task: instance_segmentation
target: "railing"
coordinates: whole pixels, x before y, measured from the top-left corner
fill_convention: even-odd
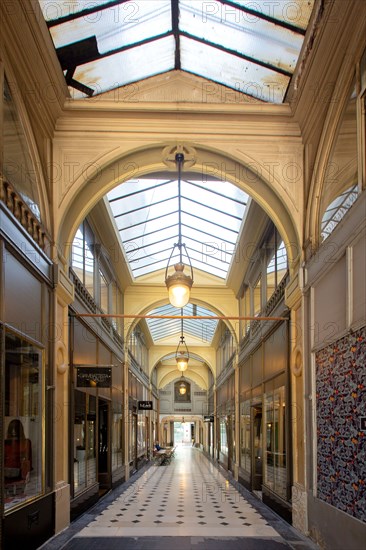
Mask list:
[[[40,222],[32,212],[27,204],[20,196],[9,182],[2,180],[0,187],[0,199],[41,249],[49,252],[50,239],[47,235],[45,230]]]
[[[288,271],[282,279],[272,295],[268,301],[263,311],[259,314],[260,316],[269,317],[278,305],[283,298],[285,293],[285,289],[288,282]],[[255,320],[250,323],[249,329],[240,342],[240,351],[242,351],[248,344],[257,334],[263,325],[261,320]]]
[[[219,374],[217,377],[216,384],[217,386],[221,385],[224,381],[232,372],[235,355],[235,351],[229,359],[223,369]]]
[[[83,303],[86,307],[91,313],[103,313],[99,308],[96,303],[94,299],[73,270],[70,267],[69,273],[75,288],[75,292],[78,297]],[[110,334],[116,344],[121,348],[123,348],[123,338],[118,332],[109,318],[101,317],[101,323],[106,331]]]
[[[132,366],[131,370],[138,376],[142,379],[144,379],[146,385],[149,386],[149,378],[148,376],[141,366],[137,361],[130,350],[128,350],[129,361],[131,368]]]

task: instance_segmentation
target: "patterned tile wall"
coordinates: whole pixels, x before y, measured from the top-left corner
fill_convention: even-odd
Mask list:
[[[355,333],[349,335],[319,351],[316,355],[317,430],[317,465],[318,471],[317,496],[329,504],[361,520],[366,522],[366,430],[361,429],[361,416],[366,417],[366,351],[365,346],[366,326]]]

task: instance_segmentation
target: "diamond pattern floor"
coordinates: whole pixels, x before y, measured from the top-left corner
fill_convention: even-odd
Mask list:
[[[151,536],[153,530],[154,536],[221,536],[225,534],[232,536],[261,537],[281,537],[266,521],[200,452],[190,447],[181,447],[177,449],[175,457],[168,466],[154,466],[147,471],[93,521],[79,532],[78,536],[94,537],[113,536]]]
[[[68,528],[45,543],[41,550],[120,550],[124,548],[131,550],[318,550],[317,546],[280,518],[250,493],[237,484],[239,491],[227,480],[217,467],[198,450],[191,447],[179,447],[172,462],[166,466],[146,466],[126,483],[107,494],[90,509],[71,524]]]

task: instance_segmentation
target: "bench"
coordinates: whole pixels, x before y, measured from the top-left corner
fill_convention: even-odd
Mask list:
[[[174,457],[175,447],[170,447],[172,448],[167,448],[156,451],[153,452],[154,462],[157,465],[168,465],[173,457]]]

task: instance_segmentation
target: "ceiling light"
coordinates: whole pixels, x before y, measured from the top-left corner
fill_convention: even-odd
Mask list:
[[[165,282],[169,295],[169,302],[175,307],[184,307],[189,302],[190,296],[190,291],[193,284],[193,270],[190,258],[187,251],[185,244],[182,243],[181,226],[181,172],[184,159],[184,153],[176,153],[175,158],[178,170],[178,243],[175,243],[166,268],[165,278]],[[176,247],[179,249],[179,262],[174,265],[174,273],[168,276],[168,270],[170,262]],[[187,275],[183,273],[184,269],[182,249],[184,249],[190,265],[191,275]]]
[[[180,372],[184,372],[188,368],[189,354],[188,348],[184,338],[183,329],[183,308],[181,308],[181,334],[179,342],[177,347],[175,356],[177,364],[177,367]]]

